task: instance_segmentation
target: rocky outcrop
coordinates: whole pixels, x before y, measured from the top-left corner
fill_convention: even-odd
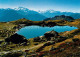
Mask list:
[[[36,42],[40,42],[42,40],[38,37],[36,37],[36,39],[35,37],[33,41]]]
[[[0,31],[0,38],[3,37],[4,38],[9,37],[15,33],[15,30],[9,30],[3,29],[1,30]]]
[[[47,40],[51,40],[53,37],[53,39],[58,36],[58,33],[55,31],[48,31],[50,32],[46,32],[44,35],[44,36]]]
[[[36,37],[32,40],[35,42],[41,42],[46,41],[44,38],[44,36],[38,36],[40,37]]]
[[[46,21],[49,20],[64,20],[71,21],[75,19],[70,16],[60,15],[62,16],[57,16],[50,18],[45,19]]]
[[[33,40],[33,42],[39,42],[48,41],[52,41],[59,36],[57,32],[52,30],[53,31],[46,32],[43,36],[35,37]]]
[[[13,35],[8,38],[5,39],[5,42],[11,42],[15,44],[23,43],[26,42],[27,44],[28,40],[26,39],[24,39],[26,38],[22,36],[17,34],[17,33]]]
[[[0,44],[3,42],[5,41],[0,41]]]
[[[45,25],[50,27],[58,25],[54,22],[49,22],[46,24]]]

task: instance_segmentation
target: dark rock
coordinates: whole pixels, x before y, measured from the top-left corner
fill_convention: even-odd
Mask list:
[[[26,42],[27,44],[28,40],[26,39],[24,39],[26,38],[22,36],[17,34],[17,33],[13,35],[8,38],[5,39],[6,42],[11,42],[16,44]]]
[[[41,41],[40,37],[37,37],[32,40],[35,42],[41,42]]]
[[[0,44],[3,42],[5,41],[0,41]]]
[[[20,57],[22,54],[22,52],[10,52],[12,53],[8,53],[1,56],[2,57]]]
[[[51,37],[53,37],[53,38],[58,36],[58,33],[55,31],[48,31],[50,32],[46,32],[44,35],[47,40],[51,40]]]
[[[55,44],[55,42],[47,42],[49,43],[45,43],[44,46],[47,46]]]
[[[46,21],[49,20],[64,20],[71,21],[75,19],[70,16],[60,15],[61,16],[57,16],[50,18],[45,19]]]
[[[51,47],[50,51],[56,50],[56,48],[52,47]]]
[[[36,43],[33,45],[38,45],[38,43]]]
[[[77,37],[76,39],[72,39],[73,42],[79,41],[79,39]]]
[[[55,41],[57,42],[61,42],[67,39],[68,38],[62,37],[64,38],[59,38]]]
[[[47,26],[51,26],[50,27],[57,25],[56,24],[55,22],[49,22],[45,25]]]

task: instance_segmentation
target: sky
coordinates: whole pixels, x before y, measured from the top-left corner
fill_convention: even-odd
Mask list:
[[[64,11],[69,12],[76,12],[80,13],[80,0],[0,0],[0,8],[11,8],[24,7],[32,10],[39,11],[39,10],[43,11],[47,10],[52,9],[56,11],[59,11],[66,12]]]

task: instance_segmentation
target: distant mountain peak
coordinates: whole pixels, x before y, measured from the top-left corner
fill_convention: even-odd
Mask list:
[[[0,8],[0,10],[14,10],[11,8]]]
[[[44,13],[48,12],[51,13],[56,12],[54,10],[50,9],[51,10],[40,11],[41,10],[37,11],[40,13]]]
[[[13,8],[16,10],[21,10],[28,11],[30,9],[22,7],[17,7],[19,8]]]
[[[15,9],[10,8],[0,9],[0,20],[1,22],[6,21],[7,22],[8,21],[12,21],[17,20],[23,18],[24,18],[35,21],[40,21],[45,19],[46,17],[35,11],[27,9],[28,8],[21,7],[17,7],[19,8],[13,8]]]
[[[51,13],[56,12],[54,10],[50,9],[51,10],[46,10],[46,12],[50,12]]]
[[[60,15],[64,15],[73,17],[75,19],[79,19],[80,17],[80,13],[68,12],[56,11],[51,9],[49,10],[44,11],[40,11],[38,12],[44,16],[49,17],[47,18],[54,17]]]

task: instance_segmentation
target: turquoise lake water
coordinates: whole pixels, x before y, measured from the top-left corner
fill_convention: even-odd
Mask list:
[[[18,31],[16,32],[21,35],[22,35],[28,39],[30,38],[34,38],[35,37],[44,35],[45,32],[52,31],[53,30],[60,33],[60,32],[69,31],[76,29],[79,29],[77,27],[65,26],[60,26],[48,27],[35,26],[27,26],[23,28],[22,28]]]

